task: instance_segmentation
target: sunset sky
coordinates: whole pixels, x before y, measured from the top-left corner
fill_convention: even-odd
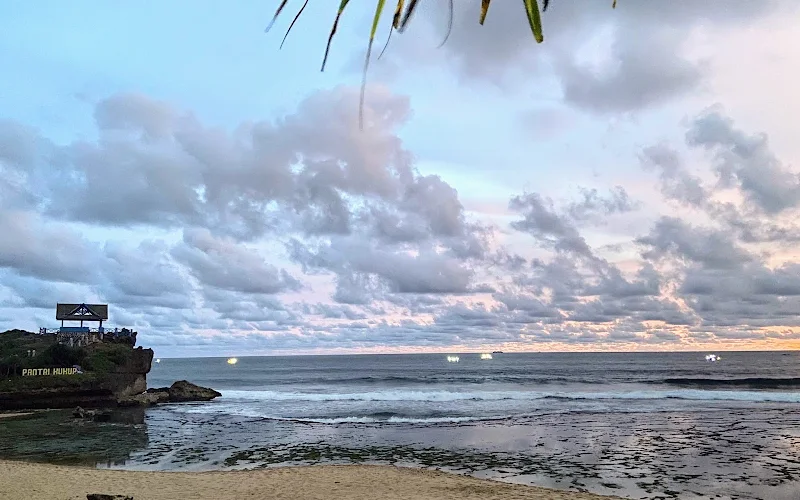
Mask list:
[[[364,131],[357,126],[359,87],[374,2],[353,2],[343,19],[325,73],[318,71],[338,1],[312,1],[279,51],[282,36],[303,1],[292,0],[272,31],[264,32],[279,1],[11,1],[0,6],[0,329],[54,327],[56,302],[109,303],[110,326],[133,327],[158,357],[343,352],[772,349],[800,346],[800,143],[795,122],[800,114],[800,31],[795,28],[800,5],[796,0],[619,1],[614,11],[609,0],[553,1],[544,16],[545,44],[535,44],[519,1],[493,2],[485,26],[477,25],[479,1],[457,0],[452,34],[440,49],[447,30],[447,1],[427,0],[405,33],[395,36],[379,61],[391,16],[384,18],[368,78]]]

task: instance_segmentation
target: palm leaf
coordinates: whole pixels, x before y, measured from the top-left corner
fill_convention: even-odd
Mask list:
[[[523,0],[529,24],[535,38],[538,43],[542,43],[544,39],[539,8],[537,0]]]
[[[363,130],[363,111],[365,99],[365,95],[368,69],[373,45],[378,26],[385,4],[385,0],[378,0],[377,2],[375,14],[373,20],[365,61],[362,78],[362,83],[360,92],[359,111],[359,125]]]
[[[448,28],[445,36],[439,47],[440,49],[447,41],[452,31],[453,26],[454,14],[454,0],[449,0],[448,4],[449,8],[449,17]]]
[[[282,48],[288,36],[294,25],[308,4],[309,0],[305,0],[304,4],[303,5],[296,15],[286,32],[282,41],[279,48]]]
[[[419,0],[410,0],[399,26],[398,31],[402,33],[406,28],[409,21],[419,3]]]
[[[276,11],[271,21],[265,30],[265,32],[269,32],[270,30],[273,26],[276,21],[276,20],[286,5],[288,1],[289,0],[282,0],[282,1]]]
[[[349,0],[341,0],[331,31],[329,35],[323,60],[321,68],[321,71],[324,71],[332,41],[337,29],[339,21],[344,10],[349,2]]]
[[[368,70],[375,37],[385,5],[386,0],[376,0],[376,8],[372,23],[362,77],[359,111],[359,124],[363,129],[363,114]],[[407,27],[420,2],[415,0],[397,0],[392,22],[386,42],[378,58],[382,56],[389,44],[394,30],[403,33]],[[532,33],[537,43],[542,43],[544,39],[541,16],[537,0],[523,0],[527,19]],[[349,4],[349,0],[341,0],[328,38],[321,68],[321,72],[325,69],[333,39],[337,31],[339,22],[345,9]],[[264,31],[269,32],[288,3],[288,0],[280,0],[279,5],[271,21]],[[310,1],[306,0],[303,5],[295,16],[284,36],[280,46],[282,47],[293,27]],[[454,14],[454,0],[449,0],[449,18],[448,29],[442,45],[447,41],[452,31]],[[491,0],[481,0],[479,24],[483,25],[487,15]],[[549,5],[549,0],[543,0],[543,7],[542,11],[546,11]],[[617,0],[612,0],[612,8],[616,8]]]
[[[395,30],[399,28],[400,22],[404,4],[404,0],[398,0],[393,19],[392,25]]]
[[[404,3],[404,0],[398,0],[394,15],[393,16],[392,26],[389,31],[386,42],[381,52],[378,57],[380,60],[387,49],[391,39],[393,31],[396,30],[399,26],[400,21]]]
[[[486,15],[487,15],[491,0],[482,0],[481,3],[481,9],[480,13],[479,24],[483,25],[485,21]]]

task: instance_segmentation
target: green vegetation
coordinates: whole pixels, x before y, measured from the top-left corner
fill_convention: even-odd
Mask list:
[[[119,343],[97,343],[84,347],[72,347],[56,343],[54,335],[39,335],[19,330],[12,330],[0,334],[0,391],[68,387],[82,384],[94,380],[96,376],[114,372],[117,368],[129,362],[133,351],[129,344]],[[71,367],[78,364],[85,373],[75,375],[36,377],[20,377],[23,369]]]
[[[76,363],[81,365],[84,370],[91,371],[98,373],[104,373],[113,372],[117,366],[123,365],[129,361],[132,350],[131,347],[125,344],[99,343],[82,349],[86,354],[81,363]]]
[[[56,344],[54,336],[50,335],[36,335],[32,333],[20,330],[10,330],[0,334],[0,377],[7,377],[20,374],[23,368],[39,368],[39,366],[31,366],[35,360],[52,346]],[[28,351],[35,350],[37,355],[36,357],[28,357]]]
[[[16,391],[30,391],[50,389],[56,389],[71,388],[84,385],[95,381],[97,377],[95,373],[82,373],[84,374],[34,377],[16,377],[0,378],[0,393]]]

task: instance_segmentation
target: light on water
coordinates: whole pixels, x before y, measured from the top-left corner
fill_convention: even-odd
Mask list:
[[[492,354],[488,353],[483,353],[480,355],[480,359],[484,360],[488,360],[493,359],[493,358]]]
[[[235,365],[238,361],[238,359],[234,357],[232,357],[227,359],[227,363],[230,365]]]
[[[447,361],[452,363],[456,363],[460,361],[460,360],[459,356],[447,356]]]
[[[160,363],[161,362],[160,358],[158,358],[154,361],[157,363]]]
[[[718,356],[714,354],[709,354],[705,356],[705,358],[707,361],[714,362],[721,360],[721,357]]]

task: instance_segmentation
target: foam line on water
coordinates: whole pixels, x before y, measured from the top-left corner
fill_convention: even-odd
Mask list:
[[[703,401],[736,401],[800,403],[800,392],[782,392],[710,390],[686,389],[684,390],[654,390],[577,392],[555,391],[440,391],[395,390],[343,393],[311,393],[255,390],[251,391],[232,390],[222,392],[223,398],[229,400],[262,401],[401,401],[420,402],[479,401],[559,399],[576,400],[630,400],[681,399]]]

